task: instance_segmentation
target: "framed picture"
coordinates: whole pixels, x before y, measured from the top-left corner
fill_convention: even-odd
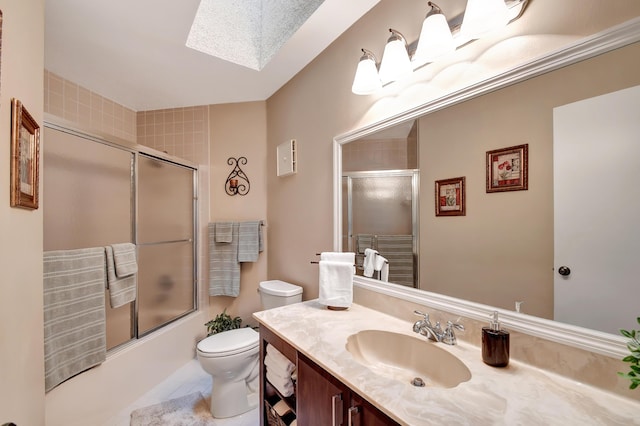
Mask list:
[[[19,100],[12,98],[11,160],[11,186],[10,190],[11,200],[11,206],[33,209],[38,209],[39,177],[39,164],[40,132],[38,124],[23,106]]]
[[[435,210],[436,216],[465,216],[466,214],[465,200],[466,196],[465,191],[465,177],[459,177],[448,179],[435,181]]]
[[[528,189],[528,144],[504,148],[486,152],[486,193],[494,192],[515,191]]]

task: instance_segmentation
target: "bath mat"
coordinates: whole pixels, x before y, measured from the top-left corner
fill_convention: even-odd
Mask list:
[[[154,405],[138,409],[132,412],[130,426],[136,426],[211,426],[216,424],[215,420],[210,413],[208,405],[200,392],[196,392],[191,394]]]

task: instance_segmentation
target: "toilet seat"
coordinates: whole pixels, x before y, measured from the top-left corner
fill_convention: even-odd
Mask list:
[[[230,330],[210,336],[204,339],[197,344],[197,350],[201,356],[212,358],[223,357],[237,354],[257,349],[259,345],[259,334],[251,328],[245,326],[245,328]]]

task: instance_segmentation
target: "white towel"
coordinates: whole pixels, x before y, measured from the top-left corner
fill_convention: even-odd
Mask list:
[[[353,299],[353,264],[344,262],[326,261],[321,260],[319,263],[319,302],[327,306],[343,308],[347,308],[351,306]]]
[[[320,260],[333,261],[350,263],[354,265],[353,271],[354,275],[356,273],[355,264],[355,253],[349,252],[322,252],[320,256]]]
[[[387,260],[384,256],[376,255],[374,265],[374,270],[380,272],[379,279],[383,281],[388,282],[389,274],[389,265]]]
[[[289,379],[283,379],[270,373],[271,372],[267,371],[266,376],[267,380],[279,391],[282,396],[287,397],[293,395],[294,391],[294,387],[293,382]]]
[[[363,275],[366,277],[372,277],[374,270],[375,259],[378,254],[379,253],[375,250],[367,248],[364,253],[365,253],[364,264],[363,262],[364,271]]]
[[[290,375],[295,370],[296,366],[286,357],[270,344],[268,344],[266,348],[267,354],[266,358],[270,358],[278,367],[276,369],[284,372],[284,374],[280,374],[281,376]]]

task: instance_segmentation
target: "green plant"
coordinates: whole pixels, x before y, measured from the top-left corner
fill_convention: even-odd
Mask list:
[[[207,336],[210,336],[214,334],[229,330],[241,328],[242,319],[239,317],[232,318],[230,315],[226,314],[226,307],[222,313],[217,315],[213,320],[208,321],[205,325],[207,328]]]
[[[630,364],[630,371],[627,373],[617,372],[620,376],[631,381],[629,388],[634,389],[640,385],[640,330],[630,330],[630,331],[621,329],[620,332],[623,336],[632,339],[626,344],[631,354],[621,360]],[[640,316],[637,319],[638,324],[640,324]]]

